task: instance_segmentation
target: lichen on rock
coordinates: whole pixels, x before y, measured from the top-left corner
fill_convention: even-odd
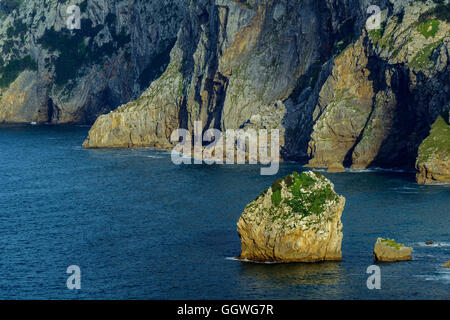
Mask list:
[[[397,243],[392,239],[388,239],[378,238],[375,245],[374,250],[374,260],[377,261],[390,262],[399,261],[412,260],[412,255],[413,248],[407,247],[402,244]]]
[[[328,260],[341,260],[342,224],[340,219],[345,205],[345,198],[337,194],[334,190],[334,185],[320,173],[309,171],[301,174],[295,172],[281,179],[276,180],[270,188],[264,192],[253,202],[247,205],[238,222],[238,230],[241,240],[241,251],[240,259],[263,262],[314,262]]]

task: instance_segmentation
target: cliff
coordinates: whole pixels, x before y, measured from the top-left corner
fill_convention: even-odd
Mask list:
[[[450,108],[449,62],[450,34],[449,26],[450,9],[448,4],[430,1],[379,1],[383,22],[377,30],[366,30],[367,10],[370,4],[366,1],[307,1],[295,2],[276,0],[254,1],[204,0],[190,3],[188,16],[183,23],[166,73],[152,84],[141,98],[99,118],[90,132],[84,147],[145,146],[171,148],[170,136],[172,129],[180,127],[192,130],[194,121],[201,120],[205,130],[211,128],[223,130],[238,129],[279,128],[281,135],[281,156],[285,159],[310,158],[309,166],[334,168],[350,167],[356,169],[375,167],[414,169],[419,146],[426,137],[438,114]]]
[[[321,174],[310,171],[302,174],[294,173],[282,179],[277,180],[267,192],[263,192],[255,201],[247,205],[238,222],[238,231],[241,241],[242,252],[239,258],[263,262],[314,262],[328,260],[341,260],[342,224],[340,219],[345,205],[345,198],[335,193],[333,184]]]
[[[310,0],[298,1],[276,0],[200,0],[130,1],[78,0],[82,13],[82,29],[68,32],[65,27],[67,5],[54,1],[14,1],[20,4],[19,9],[3,8],[4,16],[0,25],[0,66],[0,122],[89,123],[97,119],[83,145],[87,148],[112,147],[142,147],[173,148],[170,136],[174,129],[184,128],[193,132],[194,121],[202,121],[204,129],[280,129],[280,154],[283,159],[308,160],[311,167],[325,167],[332,171],[342,171],[344,167],[356,169],[375,167],[414,170],[420,145],[428,135],[438,115],[450,109],[450,6],[447,1],[405,0]],[[374,3],[381,8],[382,23],[378,29],[368,30],[365,26],[370,15],[366,10]],[[448,178],[439,175],[440,182]]]
[[[31,122],[56,124],[69,123],[92,124],[99,115],[116,108],[122,104],[135,99],[147,88],[150,82],[159,77],[169,62],[169,54],[176,39],[179,28],[186,9],[184,0],[145,1],[141,0],[75,0],[70,2],[53,0],[37,1],[12,0],[0,3],[0,123],[27,123]],[[81,29],[69,30],[66,23],[69,16],[66,12],[68,5],[78,5],[81,12]]]

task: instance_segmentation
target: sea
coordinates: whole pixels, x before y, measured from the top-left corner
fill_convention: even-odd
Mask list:
[[[0,299],[303,299],[450,299],[450,269],[441,266],[450,259],[450,185],[419,185],[415,183],[414,173],[376,169],[356,172],[322,173],[335,184],[335,190],[347,199],[342,218],[343,227],[342,262],[279,264],[261,264],[236,260],[241,250],[236,224],[245,206],[271,185],[275,179],[290,173],[308,170],[298,163],[282,163],[277,176],[260,176],[260,165],[174,165],[169,152],[151,149],[104,149],[86,150],[81,147],[90,127],[70,126],[2,125],[0,129]],[[378,237],[391,238],[413,248],[413,260],[394,263],[373,263],[373,247]],[[381,289],[369,289],[367,282],[372,273],[366,273],[375,264],[380,268]],[[69,289],[71,265],[79,268],[80,289]]]

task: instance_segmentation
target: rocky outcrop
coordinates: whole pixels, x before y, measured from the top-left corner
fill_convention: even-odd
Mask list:
[[[309,171],[301,174],[294,173],[282,179],[278,179],[267,191],[262,193],[255,201],[247,205],[239,220],[237,225],[241,243],[241,253],[238,259],[244,259],[261,262],[314,262],[328,260],[341,260],[342,225],[341,218],[345,203],[345,198],[335,193],[333,184],[319,173]]]
[[[388,239],[378,238],[375,245],[374,250],[374,261],[390,262],[399,261],[412,260],[412,254],[413,248],[406,247],[402,244],[397,244],[393,239]]]
[[[442,265],[444,267],[450,268],[450,261]]]
[[[322,64],[329,60],[332,55],[335,39],[342,38],[346,30],[345,23],[350,20],[361,24],[366,7],[366,1],[362,1],[355,7],[353,1],[321,1],[309,0],[298,2],[276,0],[252,1],[224,0],[204,0],[192,2],[189,8],[189,15],[181,28],[174,51],[180,52],[172,55],[174,81],[178,83],[178,75],[182,74],[182,84],[177,92],[178,96],[162,108],[151,99],[154,88],[150,88],[137,105],[133,103],[124,106],[119,110],[129,121],[122,121],[120,131],[127,132],[134,126],[139,126],[138,130],[148,146],[165,145],[170,142],[170,127],[182,127],[192,132],[194,121],[203,121],[203,130],[214,128],[222,130],[231,129],[280,129],[282,155],[287,158],[291,157],[306,156],[306,147],[313,122],[312,115],[314,108],[314,87],[324,81],[325,76],[321,74]],[[90,147],[135,145],[127,135],[122,135],[124,140],[120,142],[101,137],[106,128],[110,127],[116,116],[114,112],[95,123],[84,146]],[[159,122],[158,133],[151,127],[143,126],[128,117],[137,107],[148,121]],[[165,102],[167,97],[160,96]]]
[[[375,167],[414,169],[418,148],[438,114],[450,108],[450,68],[449,63],[450,41],[449,6],[434,7],[417,1],[408,5],[403,1],[395,3],[392,9],[383,12],[384,22],[378,30],[364,31],[359,38],[334,59],[331,74],[322,86],[315,112],[318,118],[314,126],[309,144],[310,166],[323,167],[339,164],[356,169]]]
[[[417,182],[421,184],[446,183],[450,183],[450,127],[446,120],[440,115],[432,126],[430,134],[420,145],[416,165],[418,172],[416,176]]]
[[[28,1],[16,0],[0,3],[0,123],[27,123],[31,122],[56,124],[65,123],[93,123],[100,114],[106,113],[129,101],[137,99],[153,80],[161,75],[169,61],[169,54],[175,42],[180,25],[186,11],[186,0],[147,1],[141,0],[74,0],[69,3],[65,1]],[[78,5],[81,11],[81,29],[69,31],[66,24],[69,16],[66,12],[68,5]]]
[[[123,106],[118,110],[100,118],[91,130],[84,147],[121,146],[171,146],[170,135],[173,128],[186,128],[192,132],[194,121],[202,121],[204,129],[240,129],[277,128],[281,134],[281,156],[286,159],[310,158],[309,166],[326,167],[333,171],[343,171],[344,166],[359,169],[377,167],[414,169],[418,147],[426,137],[430,127],[438,115],[450,107],[449,62],[450,42],[449,5],[440,2],[408,1],[380,1],[383,21],[378,30],[365,30],[369,1],[311,1],[292,2],[279,0],[251,1],[225,0],[202,0],[191,4],[172,53],[171,71],[155,82],[139,100]],[[171,87],[173,92],[157,88],[172,81],[179,87]]]

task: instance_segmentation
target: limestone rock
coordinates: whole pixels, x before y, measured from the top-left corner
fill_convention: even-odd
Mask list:
[[[8,1],[6,8],[0,0],[0,123],[50,123],[54,124],[71,123],[92,124],[99,115],[106,113],[129,101],[136,99],[148,86],[150,82],[159,76],[168,64],[170,50],[173,46],[188,4],[186,0],[164,0],[158,1],[136,0],[88,0],[54,1]],[[81,29],[68,31],[66,23],[69,16],[66,12],[68,5],[78,5],[81,12]]]
[[[345,204],[345,198],[335,193],[333,184],[320,173],[310,171],[300,174],[295,172],[285,178],[276,180],[270,189],[264,192],[253,202],[247,205],[238,222],[237,227],[241,242],[241,254],[238,258],[262,262],[314,262],[328,260],[341,260],[342,225],[341,217]]]
[[[368,31],[364,30],[358,39],[346,47],[333,61],[332,71],[321,88],[314,114],[317,119],[314,125],[308,150],[311,166],[326,167],[339,163],[354,169],[363,169],[369,167],[401,168],[412,170],[416,162],[417,150],[426,135],[430,122],[434,121],[438,114],[449,108],[450,88],[449,80],[450,25],[447,19],[441,15],[439,6],[426,4],[416,1],[394,2],[392,14],[383,13],[384,22],[380,29]],[[436,176],[443,170],[445,161],[440,160],[429,170],[437,169]],[[434,175],[423,168],[424,175]]]
[[[416,167],[418,171],[416,178],[417,182],[421,184],[446,183],[450,183],[450,126],[442,116],[439,116],[432,126],[429,136],[420,144]]]
[[[375,245],[374,250],[374,260],[376,261],[389,262],[409,260],[412,260],[412,256],[411,256],[413,249],[397,243],[393,240],[389,239],[378,238]]]

